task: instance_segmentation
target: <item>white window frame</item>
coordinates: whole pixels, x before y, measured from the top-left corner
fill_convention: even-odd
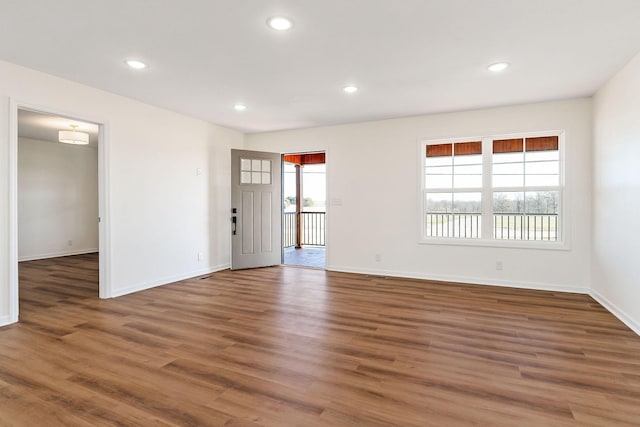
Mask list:
[[[566,209],[567,189],[565,183],[566,164],[565,157],[565,133],[562,129],[553,131],[528,132],[440,139],[420,139],[418,146],[419,187],[418,244],[476,246],[561,250],[569,250],[569,233],[570,225],[567,221]],[[558,226],[558,240],[551,241],[531,240],[510,240],[494,239],[493,234],[493,203],[492,166],[493,140],[544,137],[546,136],[558,136],[559,168],[559,185],[552,190],[559,192]],[[470,141],[482,141],[482,161],[483,167],[482,188],[474,191],[482,192],[481,238],[436,237],[426,237],[426,194],[433,191],[426,188],[425,176],[426,164],[426,146],[431,145],[467,142]],[[525,187],[514,188],[500,188],[499,191],[527,191],[548,190],[548,187]]]

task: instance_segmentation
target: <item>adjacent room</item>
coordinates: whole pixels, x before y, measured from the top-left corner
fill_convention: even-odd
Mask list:
[[[25,0],[0,4],[0,195],[5,202],[0,221],[0,426],[68,425],[361,426],[640,426],[640,288],[637,283],[640,224],[640,2],[633,0],[538,0],[534,2],[458,0],[253,1],[105,2]]]
[[[22,320],[29,320],[33,316],[43,316],[51,308],[61,304],[68,304],[77,297],[98,299],[99,295],[98,177],[98,144],[99,126],[70,118],[51,115],[28,110],[18,110],[18,165],[17,170],[19,291]]]

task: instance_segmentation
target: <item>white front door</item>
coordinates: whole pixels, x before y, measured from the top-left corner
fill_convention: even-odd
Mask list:
[[[281,264],[281,205],[281,155],[277,153],[261,152],[231,149],[232,207],[232,222],[231,226],[232,242],[231,270],[261,267]]]

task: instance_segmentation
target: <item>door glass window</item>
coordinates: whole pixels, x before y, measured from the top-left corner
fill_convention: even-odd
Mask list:
[[[242,158],[240,161],[241,165],[240,182],[242,184],[271,184],[271,160],[251,159]]]

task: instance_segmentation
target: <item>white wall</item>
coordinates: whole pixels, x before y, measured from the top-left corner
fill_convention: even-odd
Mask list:
[[[640,253],[640,178],[640,54],[596,93],[594,104],[594,178],[592,280],[593,295],[605,306],[640,335],[640,293],[638,257]]]
[[[0,61],[0,198],[8,199],[9,130],[9,98],[61,114],[106,123],[107,173],[110,188],[108,196],[111,222],[111,279],[114,296],[222,268],[229,265],[229,229],[230,147],[285,152],[328,150],[328,199],[341,199],[341,206],[328,206],[329,269],[586,292],[590,283],[591,229],[591,196],[592,104],[590,99],[562,101],[281,132],[247,135],[102,91]],[[418,187],[417,148],[418,140],[552,130],[566,130],[566,199],[570,222],[570,249],[566,251],[432,245],[418,245]],[[8,244],[0,245],[0,324],[8,322]],[[0,209],[0,240],[8,242],[8,209]],[[206,262],[197,262],[197,252],[204,252]],[[495,271],[496,260],[503,261],[503,271]],[[379,263],[373,258],[376,253],[383,254]]]
[[[98,156],[96,147],[63,144],[24,138],[18,138],[18,251],[19,261],[94,252],[98,251]]]
[[[108,166],[105,172],[109,182],[111,284],[114,296],[226,267],[229,263],[230,148],[242,148],[244,135],[238,132],[119,96],[5,62],[0,62],[0,199],[9,200],[9,124],[10,98],[25,104],[36,105],[58,114],[106,123],[105,147],[108,153]],[[0,210],[0,252],[0,324],[9,322],[9,255],[9,209]],[[203,252],[205,260],[198,263],[197,252]],[[145,78],[126,74],[121,78]],[[202,168],[202,175],[196,176],[196,168]]]
[[[590,180],[592,137],[592,106],[590,98],[425,116],[280,132],[246,135],[246,149],[282,152],[327,150],[328,199],[341,199],[342,206],[328,206],[328,269],[337,270],[502,285],[588,292],[589,282],[591,185]],[[418,244],[418,205],[419,201],[418,140],[454,137],[466,137],[548,130],[566,130],[566,205],[569,221],[570,249],[565,251]],[[503,261],[503,271],[496,271],[497,260]],[[381,262],[375,262],[375,254],[382,254]]]

